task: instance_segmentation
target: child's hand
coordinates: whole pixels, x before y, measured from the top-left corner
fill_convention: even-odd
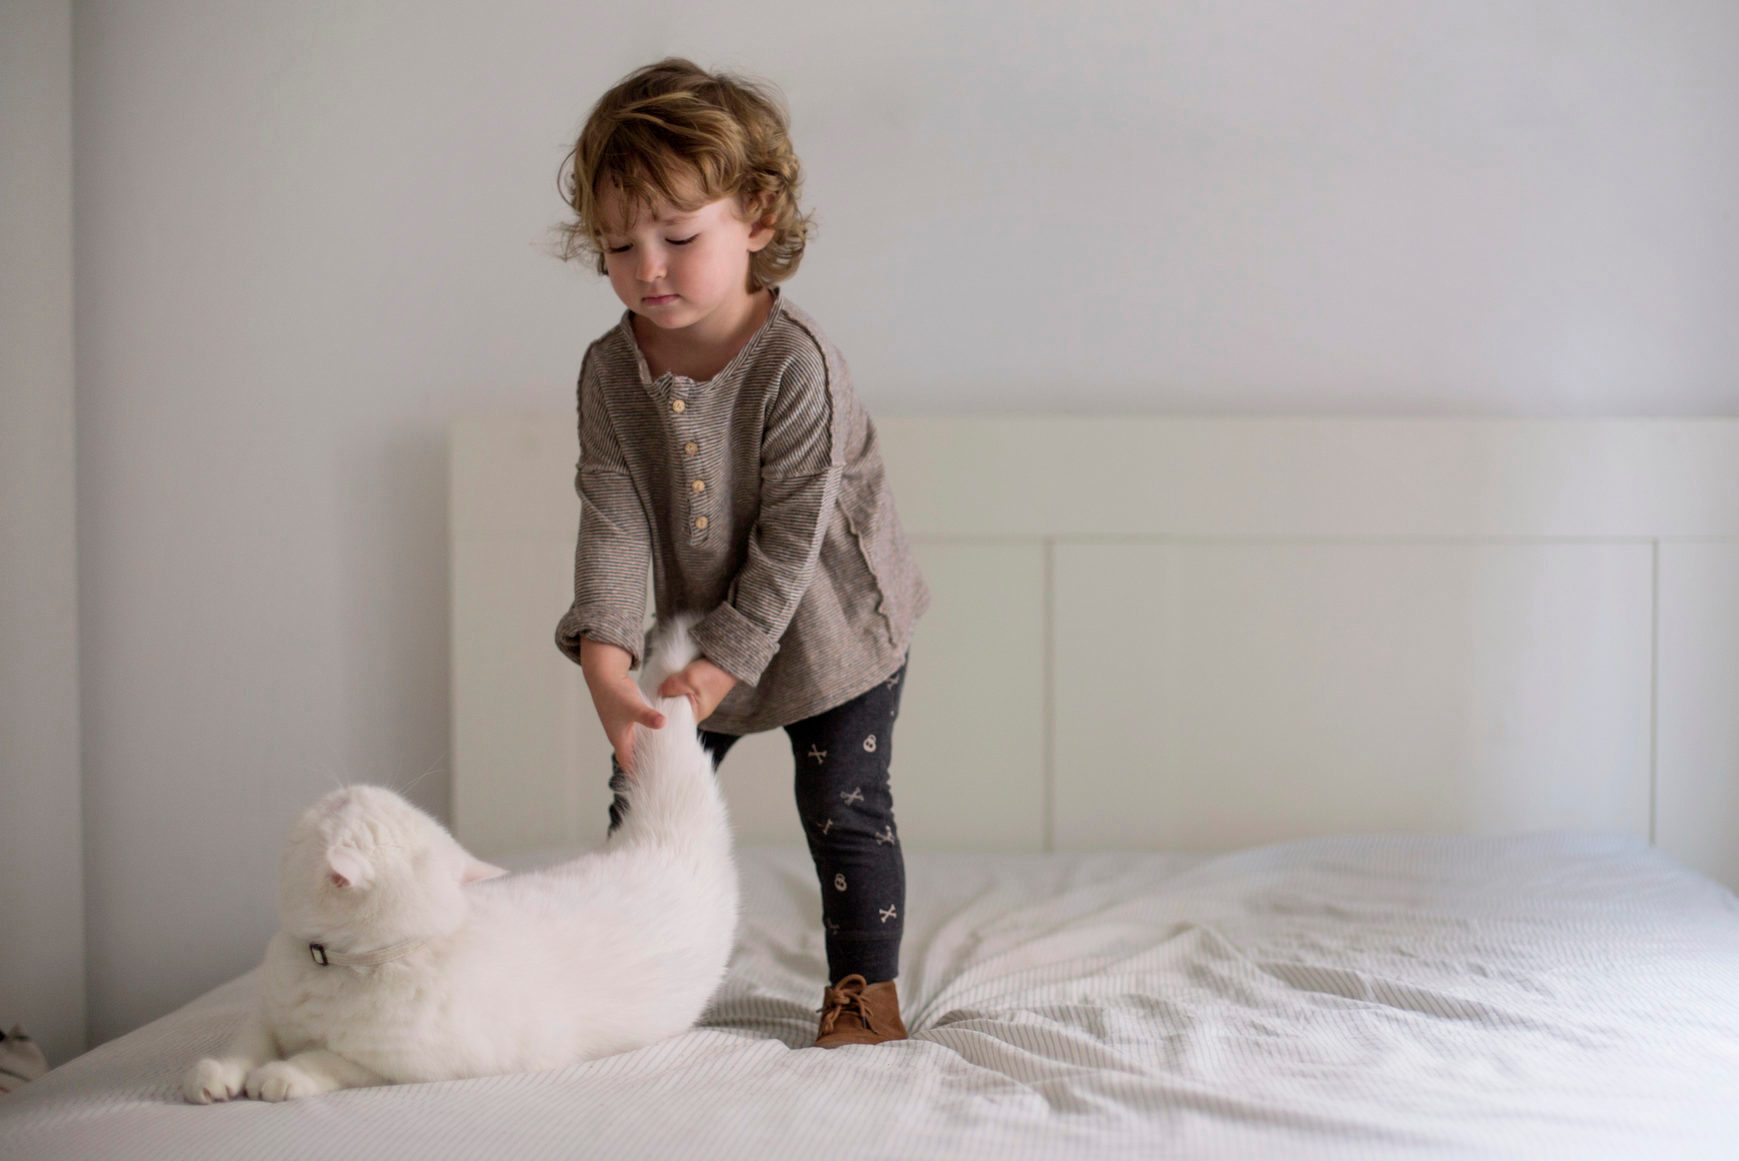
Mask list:
[[[602,726],[621,766],[625,771],[632,772],[633,726],[637,723],[653,729],[663,728],[666,717],[649,705],[628,670],[630,658],[626,651],[606,643],[582,639],[582,669]]]
[[[737,683],[736,677],[701,656],[665,680],[657,692],[663,697],[688,695],[694,705],[697,725],[711,715],[718,704]]]

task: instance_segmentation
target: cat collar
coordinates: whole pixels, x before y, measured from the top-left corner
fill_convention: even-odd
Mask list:
[[[321,966],[375,966],[401,957],[423,945],[428,940],[419,938],[399,942],[366,953],[346,953],[329,951],[323,943],[310,942],[308,946],[313,962]]]

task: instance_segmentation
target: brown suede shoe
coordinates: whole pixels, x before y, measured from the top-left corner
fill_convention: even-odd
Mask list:
[[[868,983],[863,975],[854,973],[825,988],[815,1047],[832,1048],[852,1044],[870,1044],[907,1038],[907,1032],[900,1015],[895,980]]]

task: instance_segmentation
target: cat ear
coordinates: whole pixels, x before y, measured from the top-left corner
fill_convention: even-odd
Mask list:
[[[332,885],[341,889],[367,886],[371,877],[371,866],[354,848],[335,846],[327,851],[328,877]]]
[[[462,885],[495,878],[507,874],[506,870],[497,866],[478,860],[473,857],[467,857],[466,863],[461,879]]]

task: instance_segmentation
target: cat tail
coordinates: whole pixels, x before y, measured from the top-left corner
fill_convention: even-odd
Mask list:
[[[729,857],[731,837],[725,805],[717,781],[713,758],[700,741],[693,705],[688,696],[659,697],[656,691],[665,679],[701,655],[688,630],[700,617],[686,612],[659,622],[649,637],[641,684],[651,704],[666,716],[662,729],[634,725],[633,770],[622,793],[627,800],[621,824],[610,840],[610,847],[629,847],[649,844],[672,847],[711,857]]]
[[[648,700],[657,703],[657,690],[666,679],[698,658],[702,652],[690,633],[693,627],[702,617],[695,612],[683,612],[658,620],[646,638],[646,660],[642,670],[640,685]]]

